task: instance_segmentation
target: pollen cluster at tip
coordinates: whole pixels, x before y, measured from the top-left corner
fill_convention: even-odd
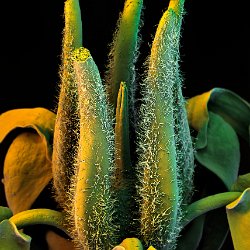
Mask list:
[[[83,62],[87,60],[87,59],[91,57],[90,51],[87,49],[83,47],[81,47],[76,49],[75,49],[72,54],[72,60],[75,61],[79,61]]]

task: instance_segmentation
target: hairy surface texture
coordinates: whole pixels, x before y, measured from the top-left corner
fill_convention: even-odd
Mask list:
[[[53,179],[56,198],[61,207],[68,206],[68,200],[67,195],[70,184],[70,179],[73,173],[75,156],[77,151],[77,145],[79,133],[79,120],[78,99],[77,86],[74,77],[74,70],[73,70],[71,54],[75,48],[82,46],[82,28],[80,8],[78,0],[67,0],[65,3],[64,14],[65,12],[65,27],[63,32],[62,61],[60,68],[60,77],[61,79],[59,101],[57,111],[53,147],[53,154],[52,161],[53,165],[52,169],[54,178]]]
[[[168,10],[163,14],[155,35],[148,64],[148,73],[142,85],[142,90],[143,102],[140,111],[140,116],[138,136],[138,149],[139,161],[137,170],[141,180],[141,184],[139,191],[141,198],[141,236],[147,246],[152,245],[161,249],[174,249],[178,235],[181,229],[181,225],[183,200],[186,201],[191,194],[191,190],[186,190],[187,183],[192,188],[191,184],[193,169],[193,156],[192,147],[189,130],[186,121],[186,114],[184,108],[184,101],[181,91],[182,82],[179,70],[179,51],[180,31],[184,1],[170,1]]]
[[[79,96],[80,124],[80,133],[79,144],[74,177],[71,187],[71,201],[72,207],[68,210],[69,220],[72,220],[74,240],[79,247],[85,249],[109,249],[114,245],[117,232],[116,228],[113,224],[114,200],[111,196],[111,175],[113,174],[114,154],[114,139],[113,126],[109,112],[105,93],[96,64],[87,49],[81,48],[75,52],[74,61],[74,66]]]

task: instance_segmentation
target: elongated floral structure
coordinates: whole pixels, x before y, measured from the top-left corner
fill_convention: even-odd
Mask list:
[[[180,81],[177,80],[174,92],[174,102],[176,105],[174,113],[175,123],[175,141],[177,153],[177,165],[179,169],[179,179],[182,183],[183,187],[182,192],[182,201],[184,207],[190,202],[193,192],[193,185],[194,163],[194,153],[192,140],[188,123],[186,110],[185,105],[186,101],[182,95],[181,86],[181,78],[179,77]]]
[[[135,222],[133,219],[137,210],[135,207],[135,196],[136,192],[135,185],[135,173],[134,169],[132,165],[131,158],[129,135],[128,94],[127,88],[125,83],[121,82],[117,100],[116,116],[115,133],[115,166],[113,182],[113,188],[116,201],[116,215],[117,220],[116,224],[122,229],[120,237],[123,239],[126,238],[126,234],[131,234],[133,231]]]
[[[74,232],[77,245],[83,249],[110,249],[114,242],[114,238],[116,233],[116,229],[113,224],[113,213],[114,201],[111,197],[110,189],[111,183],[111,174],[113,173],[114,153],[114,138],[112,121],[109,115],[108,107],[103,85],[101,81],[99,72],[95,63],[88,50],[83,47],[74,51],[74,66],[79,95],[80,125],[80,135],[77,160],[73,183],[71,188],[72,192],[72,209],[69,213],[69,219],[72,218],[74,226]]]
[[[138,37],[139,28],[140,24],[140,19],[142,8],[143,0],[126,0],[123,11],[118,22],[117,29],[116,33],[115,33],[110,53],[110,60],[106,80],[108,84],[108,94],[110,102],[115,109],[117,105],[117,98],[120,86],[120,82],[126,82],[127,87],[129,96],[129,100],[133,97],[135,74],[135,68],[134,64],[137,58],[137,50],[139,46]]]
[[[175,79],[173,85],[173,101],[175,106],[174,110],[175,128],[175,141],[177,153],[177,165],[179,169],[179,180],[181,181],[184,188],[182,190],[182,201],[184,205],[188,204],[192,196],[193,192],[193,184],[194,162],[194,158],[193,145],[190,133],[190,130],[187,117],[186,105],[186,101],[182,94],[182,78],[180,74],[179,65],[179,47],[180,33],[182,20],[184,0],[178,0],[176,1],[170,1],[169,5],[169,9],[173,9],[174,13],[177,15],[173,21],[175,26],[172,39],[173,39],[172,60],[173,58],[173,73],[175,73]]]
[[[143,90],[143,103],[140,110],[140,118],[138,138],[139,160],[138,169],[138,173],[143,172],[141,179],[141,187],[139,191],[141,196],[141,237],[147,246],[152,245],[160,249],[174,249],[177,236],[180,230],[182,191],[182,182],[180,178],[180,166],[178,166],[178,157],[176,132],[176,118],[174,113],[176,108],[176,103],[175,92],[178,91],[176,81],[180,81],[178,69],[179,50],[180,27],[182,12],[184,1],[175,1],[170,1],[168,10],[164,13],[160,21],[152,46],[148,67],[148,74],[142,86]]]
[[[60,93],[55,128],[53,147],[53,155],[52,159],[53,165],[53,179],[57,202],[63,207],[68,205],[66,196],[70,183],[70,177],[73,172],[74,158],[76,153],[77,147],[76,148],[79,131],[79,118],[77,101],[78,101],[77,87],[74,80],[74,73],[71,58],[72,51],[77,48],[82,46],[82,29],[81,14],[78,0],[67,0],[65,3],[64,13],[65,17],[65,26],[63,34],[62,59],[62,62],[60,70],[61,83],[60,88]]]
[[[115,163],[118,167],[120,171],[117,171],[117,179],[116,186],[118,186],[122,185],[123,180],[122,176],[118,176],[120,173],[124,174],[125,169],[125,166],[131,166],[130,152],[128,151],[130,150],[128,134],[129,133],[128,124],[129,123],[128,118],[128,96],[126,84],[123,82],[121,82],[117,100],[116,117],[115,133],[116,155]]]

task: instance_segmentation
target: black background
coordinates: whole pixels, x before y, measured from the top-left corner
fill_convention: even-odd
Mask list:
[[[33,107],[40,106],[53,110],[56,106],[58,91],[57,85],[59,81],[58,72],[60,61],[62,31],[64,23],[63,16],[64,0],[37,0],[35,1],[6,1],[0,6],[2,14],[0,22],[1,28],[0,58],[1,66],[0,112],[15,108]],[[249,43],[249,18],[247,6],[241,0],[241,5],[230,4],[230,1],[222,0],[214,2],[207,0],[187,0],[185,4],[186,14],[184,18],[181,45],[181,68],[184,78],[184,87],[183,92],[185,97],[190,97],[208,90],[214,87],[221,87],[230,89],[250,102]],[[89,49],[102,75],[107,61],[108,44],[112,41],[112,37],[120,11],[122,11],[124,0],[99,1],[95,0],[80,0],[82,14],[84,46]],[[141,30],[142,43],[140,56],[137,64],[139,68],[150,51],[150,46],[159,20],[163,12],[167,7],[169,1],[155,0],[144,0],[144,24]]]

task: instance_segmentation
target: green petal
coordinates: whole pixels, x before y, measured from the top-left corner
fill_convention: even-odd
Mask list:
[[[182,231],[182,235],[179,239],[177,243],[177,250],[196,249],[198,248],[200,241],[202,237],[203,229],[204,227],[205,215],[202,215],[193,220],[187,228],[186,227],[183,233]]]
[[[195,146],[196,150],[195,156],[199,163],[200,163],[219,177],[228,189],[230,189],[232,185],[237,179],[240,161],[240,151],[238,138],[236,133],[233,128],[218,115],[212,112],[209,112],[209,120],[200,130],[197,137],[197,141]]]
[[[6,219],[9,219],[13,214],[11,210],[7,207],[0,206],[0,222]]]
[[[9,221],[10,220],[3,220],[0,224],[0,250],[29,250],[30,248],[31,237],[22,233],[20,233],[14,223]]]
[[[222,207],[221,208],[211,211],[207,213],[205,222],[204,227],[201,243],[199,247],[200,250],[202,250],[221,249],[222,245],[223,245],[228,234],[229,230],[226,213],[225,214],[225,209],[226,208]]]
[[[235,131],[247,141],[249,142],[249,135],[250,113],[250,104],[235,93],[226,89],[219,88],[215,88],[210,91],[194,97],[189,99],[187,105],[188,118],[190,126],[199,131],[204,125],[208,120],[208,112],[211,111],[219,115],[235,129]]]
[[[242,194],[239,198],[228,205],[227,204],[226,210],[231,234],[235,250],[249,250],[250,248],[250,239],[249,235],[250,229],[250,188],[247,188]]]
[[[231,188],[231,191],[234,191],[243,192],[245,189],[250,188],[250,173],[243,175],[239,175],[237,180],[233,185]]]
[[[236,132],[246,140],[249,141],[249,133],[248,129],[250,122],[250,104],[233,92],[228,90],[219,88],[212,89],[212,92],[208,104],[208,110],[218,114],[234,128]]]

